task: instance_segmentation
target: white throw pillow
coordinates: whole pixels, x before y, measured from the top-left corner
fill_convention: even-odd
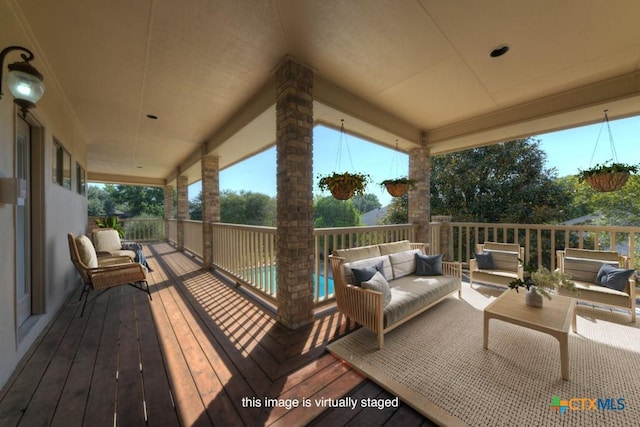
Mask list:
[[[385,307],[390,303],[391,299],[391,292],[390,287],[387,281],[384,277],[380,272],[376,272],[370,280],[360,283],[363,288],[379,292],[381,292],[383,297],[383,307]]]

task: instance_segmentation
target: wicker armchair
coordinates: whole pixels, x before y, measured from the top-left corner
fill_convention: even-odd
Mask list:
[[[146,270],[141,264],[132,262],[128,256],[106,257],[98,258],[94,247],[90,239],[83,235],[75,237],[72,233],[68,233],[68,238],[71,260],[82,279],[84,284],[80,299],[84,296],[84,301],[81,313],[82,318],[90,289],[101,290],[99,294],[113,287],[124,285],[130,285],[148,294],[151,301],[152,299],[147,281]]]

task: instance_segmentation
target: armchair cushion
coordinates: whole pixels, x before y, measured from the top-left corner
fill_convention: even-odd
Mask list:
[[[87,236],[83,235],[76,237],[76,243],[80,260],[87,268],[98,268],[98,262],[97,255],[91,240]]]
[[[117,230],[111,229],[99,229],[93,231],[93,238],[95,246],[97,252],[108,252],[122,250],[122,244]]]
[[[621,292],[625,292],[629,282],[629,279],[634,272],[632,269],[621,269],[609,264],[602,264],[602,265],[597,274],[595,282],[598,285],[604,286]]]

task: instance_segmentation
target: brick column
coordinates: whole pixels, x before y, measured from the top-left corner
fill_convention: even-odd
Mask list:
[[[206,154],[206,148],[203,148],[203,153],[201,161],[202,191],[202,215],[203,237],[203,266],[206,270],[212,267],[213,259],[213,223],[220,222],[219,164],[219,157],[211,154]]]
[[[169,239],[169,219],[173,219],[173,186],[168,186],[168,185],[164,187],[164,238],[167,242]]]
[[[295,329],[313,322],[313,285],[312,281],[314,246],[313,231],[313,182],[312,159],[313,107],[313,70],[287,57],[276,70],[277,192],[277,235],[276,239],[278,320],[287,327]]]
[[[451,223],[452,217],[447,215],[443,215],[441,216],[433,216],[431,221],[440,223],[440,235],[439,233],[440,247],[436,249],[438,252],[443,254],[443,261],[454,261],[453,252],[453,247],[452,234]]]
[[[423,146],[409,151],[409,178],[416,182],[415,189],[409,192],[409,204],[408,215],[409,223],[417,225],[416,234],[416,241],[422,243],[429,244],[430,198],[430,159],[429,150],[423,140]],[[434,253],[435,248],[429,248],[429,253]]]
[[[177,247],[180,251],[184,250],[184,221],[188,219],[188,177],[183,175],[177,176],[177,217],[178,221],[177,228]]]

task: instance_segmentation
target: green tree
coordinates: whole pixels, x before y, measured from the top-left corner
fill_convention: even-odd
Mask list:
[[[376,195],[371,193],[367,193],[363,195],[354,195],[352,199],[353,204],[360,214],[362,214],[381,207],[381,203]]]
[[[527,138],[433,157],[431,172],[431,214],[436,215],[450,215],[457,221],[466,221],[516,223],[551,223],[564,219],[563,207],[567,200],[566,189],[555,181],[557,172],[553,169],[546,169],[544,165],[546,154],[540,149],[538,140]]]
[[[225,223],[243,224],[248,225],[275,226],[276,210],[276,204],[275,199],[265,194],[253,192],[241,191],[239,194],[231,191],[223,191],[220,196],[221,217],[221,221]]]
[[[115,202],[105,188],[91,184],[88,188],[87,199],[88,197],[88,216],[111,216],[115,214],[116,208]]]
[[[574,175],[565,179],[572,184],[572,195],[569,207],[573,212],[579,212],[583,215],[597,213],[603,215],[599,223],[603,225],[624,226],[637,226],[640,222],[640,177],[633,174],[623,188],[617,191],[601,193],[594,190],[584,182],[580,183]]]
[[[393,198],[392,202],[388,206],[386,214],[380,220],[381,224],[404,224],[408,223],[408,192],[402,196]]]
[[[127,213],[130,217],[137,217],[145,214],[151,217],[162,217],[164,214],[164,190],[159,187],[151,187],[127,185],[105,185],[105,190],[111,199],[115,202],[117,209]]]
[[[201,196],[202,198],[202,193],[200,190],[199,194],[189,201],[188,209],[189,213],[189,219],[196,221],[202,221],[202,203]]]
[[[337,200],[331,196],[316,198],[314,205],[314,228],[345,227],[356,226],[360,225],[360,215],[358,211],[351,200],[343,201]]]

